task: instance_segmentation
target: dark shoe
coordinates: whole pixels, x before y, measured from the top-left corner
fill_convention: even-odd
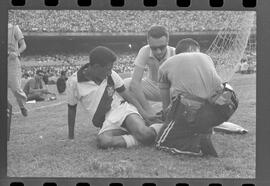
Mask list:
[[[211,134],[202,134],[201,137],[201,144],[200,142],[202,152],[204,156],[209,156],[218,157],[218,155],[212,143],[211,138]]]
[[[26,117],[28,114],[28,110],[25,108],[21,108],[21,112],[24,117]]]

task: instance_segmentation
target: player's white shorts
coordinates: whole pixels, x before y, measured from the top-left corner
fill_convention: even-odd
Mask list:
[[[116,108],[112,108],[106,115],[105,120],[102,127],[98,133],[98,135],[104,132],[109,130],[120,129],[124,131],[128,131],[125,128],[121,127],[124,121],[128,115],[133,114],[137,114],[140,116],[139,112],[138,112],[137,108],[127,102],[124,102]]]
[[[145,97],[149,100],[157,102],[160,102],[161,100],[160,91],[157,83],[154,82],[146,78],[144,79],[142,79],[142,85],[143,91],[145,95]],[[124,79],[124,84],[126,88],[130,88],[129,87],[131,80],[131,78],[128,78]]]

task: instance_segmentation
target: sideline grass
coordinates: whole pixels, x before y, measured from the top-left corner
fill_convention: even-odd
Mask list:
[[[67,140],[67,107],[65,103],[58,106],[35,110],[38,107],[65,101],[65,95],[59,96],[56,101],[46,102],[26,105],[31,110],[28,117],[24,117],[20,114],[15,114],[12,120],[10,140],[8,143],[8,176],[25,177],[131,177],[155,177],[162,178],[166,177],[183,178],[255,178],[255,153],[256,119],[256,74],[246,75],[236,74],[231,83],[239,96],[240,100],[239,108],[230,120],[230,121],[240,125],[247,129],[249,133],[242,135],[236,135],[219,133],[215,133],[212,138],[220,158],[204,158],[181,155],[171,155],[165,152],[159,151],[152,147],[139,147],[128,149],[111,149],[103,150],[97,149],[95,139],[98,130],[88,124],[89,120],[80,105],[77,110],[75,133],[75,140]],[[18,109],[14,99],[9,92],[9,96],[16,112]],[[55,86],[51,85],[49,89],[56,92]]]

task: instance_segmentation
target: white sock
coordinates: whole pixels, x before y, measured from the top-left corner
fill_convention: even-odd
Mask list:
[[[163,126],[163,123],[156,123],[149,126],[149,127],[153,128],[155,130],[156,134],[157,135],[158,135],[160,131],[162,126]]]
[[[131,135],[122,135],[122,136],[126,143],[127,147],[128,148],[139,145],[139,142]]]

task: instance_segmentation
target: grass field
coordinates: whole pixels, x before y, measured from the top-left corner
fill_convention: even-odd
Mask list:
[[[25,177],[132,177],[144,177],[163,178],[167,177],[182,178],[255,178],[256,110],[256,74],[246,75],[235,74],[234,78],[231,83],[236,91],[240,99],[239,108],[230,120],[230,121],[240,125],[249,131],[246,135],[242,135],[215,133],[212,138],[220,158],[211,158],[193,157],[185,155],[173,155],[157,150],[153,147],[143,147],[141,146],[129,149],[111,149],[103,150],[97,149],[95,140],[97,132],[97,129],[89,125],[87,116],[80,105],[77,110],[77,114],[74,140],[67,139],[67,106],[65,103],[65,95],[58,96],[57,100],[47,102],[31,104],[27,104],[29,111],[28,118],[21,115],[13,97],[9,91],[8,95],[14,107],[14,115],[12,120],[10,140],[8,143],[8,176]],[[50,85],[49,89],[56,92],[55,86]]]

